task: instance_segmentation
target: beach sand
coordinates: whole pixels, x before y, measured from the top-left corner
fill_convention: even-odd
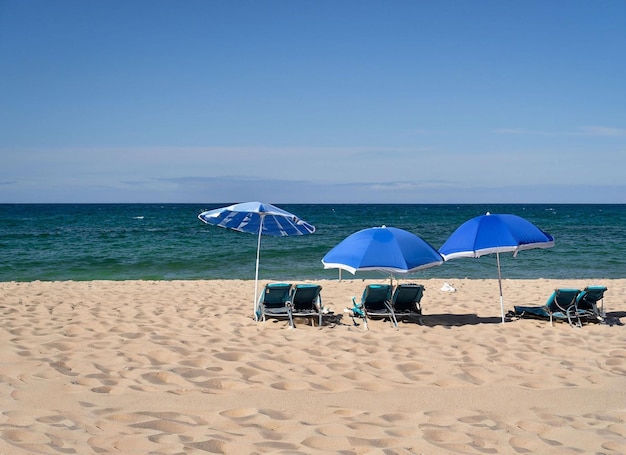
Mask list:
[[[136,454],[273,453],[296,454],[626,454],[626,326],[593,324],[574,329],[567,324],[525,319],[500,324],[498,280],[424,279],[423,324],[401,323],[398,331],[387,321],[372,321],[367,331],[344,315],[340,322],[314,328],[301,319],[292,331],[284,321],[255,322],[252,318],[254,281],[228,280],[194,281],[58,282],[0,283],[0,454]],[[581,287],[598,283],[608,287],[604,302],[606,311],[626,323],[626,280],[536,280],[503,280],[505,310],[517,305],[541,305],[555,287]],[[321,280],[323,303],[340,316],[371,280]],[[440,291],[445,281],[456,287],[456,292]]]

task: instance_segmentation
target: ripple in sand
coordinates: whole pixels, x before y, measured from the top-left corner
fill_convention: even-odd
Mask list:
[[[382,449],[392,447],[394,447],[397,441],[391,438],[375,438],[353,437],[348,436],[348,441],[355,446],[360,447],[377,448]]]
[[[545,449],[537,438],[530,436],[513,436],[508,441],[511,446],[515,451],[515,453],[526,454],[524,453],[532,454],[536,454],[541,453],[541,449]]]
[[[458,378],[462,380],[470,383],[476,385],[480,385],[484,384],[486,380],[488,375],[485,374],[486,370],[482,368],[476,367],[467,367],[462,369],[463,373],[457,375]]]
[[[382,419],[388,422],[409,421],[413,419],[412,417],[406,414],[398,413],[394,413],[396,414],[385,414],[380,416],[381,418]]]
[[[281,381],[271,384],[271,387],[275,389],[288,391],[289,390],[306,390],[310,389],[310,385],[308,382],[300,381],[292,380],[294,381]]]
[[[232,409],[226,410],[219,413],[221,415],[228,418],[237,419],[246,419],[255,416],[259,414],[258,408],[234,408]]]
[[[545,387],[545,383],[541,382],[533,382],[529,381],[527,382],[523,382],[519,383],[519,386],[522,387],[532,389],[540,389],[544,387]]]
[[[148,421],[131,424],[130,427],[160,431],[160,432],[172,434],[181,434],[188,430],[190,426],[184,425],[179,423],[166,420],[152,420]]]
[[[602,443],[601,447],[604,449],[612,451],[617,454],[622,454],[626,453],[626,443],[618,441],[609,441]]]
[[[215,378],[206,381],[200,382],[194,382],[193,384],[197,387],[208,390],[202,390],[203,392],[210,391],[215,391],[232,390],[242,388],[245,384],[230,379],[220,378]]]
[[[19,429],[12,429],[10,430],[6,430],[2,432],[3,438],[4,439],[13,443],[28,444],[46,444],[50,442],[50,439],[44,434],[40,432],[30,431],[26,431]]]
[[[529,433],[538,435],[544,433],[550,429],[551,427],[540,422],[535,420],[520,420],[515,425],[522,430]]]
[[[424,365],[416,362],[406,362],[404,363],[400,363],[395,367],[400,371],[405,373],[408,372],[412,372],[419,371],[424,369]]]
[[[52,343],[47,343],[43,345],[46,346],[46,347],[59,350],[60,351],[68,351],[74,349],[74,345],[70,343],[62,342],[50,342]]]
[[[423,438],[432,443],[445,444],[471,444],[474,440],[465,433],[446,428],[437,428],[431,429],[427,428],[423,430]]]
[[[184,446],[189,447],[205,452],[212,453],[228,453],[226,443],[227,442],[215,439],[211,439],[199,442],[187,443]]]
[[[254,443],[254,447],[255,446],[265,450],[263,451],[270,450],[275,451],[279,450],[284,451],[293,451],[298,450],[299,446],[295,444],[275,441],[273,442],[266,442]]]
[[[349,409],[344,408],[340,409],[337,409],[332,413],[341,417],[346,417],[350,418],[358,416],[363,414],[363,411],[353,409]]]
[[[345,437],[336,436],[336,437],[323,435],[325,436],[315,436],[307,438],[302,441],[302,445],[314,449],[323,450],[329,453],[338,453],[341,451],[352,451],[348,453],[354,453],[354,445]]]
[[[163,349],[159,349],[146,353],[146,356],[150,361],[153,365],[161,365],[165,364],[176,363],[180,359],[179,355],[171,351]]]
[[[408,427],[399,427],[385,430],[385,434],[395,438],[409,438],[416,437],[420,433],[418,429],[413,426]]]
[[[443,388],[456,388],[467,385],[463,382],[456,378],[450,377],[444,377],[433,382],[432,385],[434,385]]]
[[[265,415],[274,420],[288,420],[290,417],[283,413],[279,411],[264,408],[259,410],[259,414]]]
[[[161,385],[170,384],[178,384],[178,385],[182,384],[178,376],[169,373],[164,371],[157,372],[153,372],[142,374],[141,377],[147,381],[153,384]]]
[[[608,426],[608,430],[617,435],[620,436],[624,437],[624,440],[626,440],[626,424],[620,423],[622,424],[613,424]]]
[[[241,360],[245,358],[247,354],[248,353],[242,352],[223,352],[225,353],[220,353],[214,354],[214,358],[215,357],[221,360],[228,361],[236,362]]]
[[[108,386],[103,386],[99,387],[96,387],[91,389],[92,392],[96,393],[107,394],[111,392],[112,390],[112,388]]]
[[[71,368],[67,367],[64,362],[51,362],[50,366],[62,374],[73,377],[78,375],[78,373],[72,372]]]
[[[124,333],[120,333],[119,336],[124,338],[133,339],[133,340],[136,339],[143,337],[144,335],[143,333],[133,332],[126,332]]]

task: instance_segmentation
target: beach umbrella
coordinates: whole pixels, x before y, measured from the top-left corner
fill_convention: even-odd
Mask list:
[[[394,274],[406,274],[442,264],[444,259],[431,245],[415,234],[398,228],[382,226],[364,229],[354,233],[347,237],[328,252],[322,260],[325,269],[336,268],[344,270],[354,274],[358,271],[376,271],[389,273],[393,279]]]
[[[439,250],[445,261],[456,258],[467,257],[477,258],[487,254],[496,254],[502,319],[504,323],[504,310],[499,253],[512,252],[515,257],[519,251],[537,248],[549,248],[554,246],[554,238],[524,218],[510,214],[492,214],[488,213],[467,221],[458,227]]]
[[[278,236],[306,235],[315,232],[314,226],[300,219],[295,215],[270,204],[255,201],[235,204],[229,206],[202,212],[197,216],[200,220],[208,224],[215,225],[241,232],[256,234],[258,236],[257,245],[255,276],[254,317],[258,321],[257,308],[258,277],[260,257],[261,235]]]

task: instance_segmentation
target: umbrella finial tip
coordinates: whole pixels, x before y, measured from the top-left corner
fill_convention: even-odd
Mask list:
[[[490,215],[492,214],[488,211],[487,210],[486,215]]]

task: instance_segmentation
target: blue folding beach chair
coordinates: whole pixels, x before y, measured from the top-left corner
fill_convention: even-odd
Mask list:
[[[543,306],[514,306],[515,314],[521,317],[542,318],[548,319],[553,326],[555,320],[567,321],[572,326],[582,327],[581,319],[581,315],[577,309],[576,304],[580,290],[572,288],[559,288],[552,293]]]
[[[578,295],[576,305],[579,313],[588,320],[595,320],[601,322],[605,321],[606,317],[603,300],[604,294],[608,289],[604,286],[586,286]],[[597,304],[600,300],[602,303],[601,309],[599,309]]]
[[[382,318],[389,318],[394,326],[397,327],[397,321],[390,303],[392,289],[391,285],[383,284],[372,284],[365,287],[360,303],[356,303],[356,297],[352,298],[353,305],[352,312],[353,316],[361,317],[364,322],[365,329],[368,329],[367,319]]]
[[[296,317],[302,317],[311,319],[312,325],[315,318],[318,318],[318,326],[322,326],[322,312],[323,308],[321,296],[322,286],[315,284],[296,284],[292,289],[287,305],[289,313],[290,324],[292,328],[296,328],[292,318]]]
[[[396,320],[413,319],[417,319],[418,320],[422,313],[421,308],[421,301],[425,289],[423,285],[415,284],[398,284],[395,288],[391,300],[391,307],[394,313]]]
[[[292,286],[290,283],[267,283],[264,287],[259,296],[257,311],[257,320],[265,321],[267,317],[282,319],[289,319],[291,324],[291,314],[288,307],[288,303]]]

